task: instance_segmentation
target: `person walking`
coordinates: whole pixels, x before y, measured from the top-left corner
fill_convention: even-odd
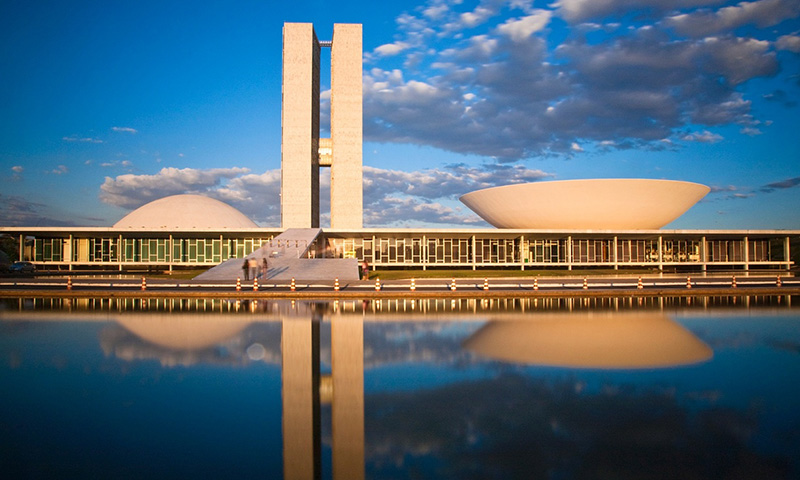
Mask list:
[[[365,259],[362,263],[362,280],[368,280],[369,278],[369,265],[368,263]]]
[[[267,278],[268,266],[268,262],[266,258],[267,257],[262,257],[261,272],[260,276],[263,280]]]
[[[258,273],[258,264],[257,260],[253,257],[248,260],[250,272],[250,274],[254,281],[257,277]]]
[[[245,281],[249,280],[249,262],[247,258],[245,258],[242,266],[243,276]]]

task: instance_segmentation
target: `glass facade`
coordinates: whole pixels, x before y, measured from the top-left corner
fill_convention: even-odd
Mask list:
[[[559,234],[525,231],[481,230],[477,231],[360,230],[355,232],[322,232],[308,252],[308,257],[335,258],[354,258],[367,261],[372,267],[457,268],[503,267],[508,268],[581,268],[588,267],[619,268],[634,267],[657,268],[692,268],[700,270],[717,267],[748,269],[752,265],[761,268],[789,269],[789,236],[779,233],[752,235],[753,231],[742,231],[740,236],[730,232],[716,234],[712,231],[689,233],[630,232],[596,235],[580,232]],[[280,241],[273,241],[280,231],[207,233],[174,232],[170,234],[134,235],[129,232],[112,232],[102,235],[76,230],[68,233],[39,231],[20,234],[25,240],[24,259],[40,263],[73,266],[112,265],[122,269],[131,266],[212,266],[230,258],[241,258],[267,243],[278,248],[295,248],[299,251],[305,250],[305,245],[280,245]]]
[[[209,237],[185,237],[179,236],[155,238],[150,237],[106,236],[71,238],[57,238],[37,236],[30,240],[30,245],[25,254],[25,258],[34,262],[93,265],[124,265],[139,264],[188,266],[215,265],[233,257],[242,258],[270,240],[275,236],[271,234],[257,237],[227,237],[220,235]]]

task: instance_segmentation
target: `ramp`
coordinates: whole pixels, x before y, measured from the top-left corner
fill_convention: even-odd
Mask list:
[[[263,282],[294,279],[299,280],[332,280],[337,277],[342,281],[353,281],[359,279],[358,261],[354,259],[327,259],[305,258],[310,247],[323,230],[320,229],[288,229],[244,258],[236,258],[227,260],[194,278],[199,281],[235,281],[237,277],[244,278],[242,267],[245,259],[255,258],[260,266],[263,259],[267,259],[268,269],[266,276],[259,276],[258,281]]]

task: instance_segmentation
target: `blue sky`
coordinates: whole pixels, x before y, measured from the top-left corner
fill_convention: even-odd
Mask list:
[[[109,226],[135,207],[166,195],[198,192],[230,203],[263,226],[279,226],[281,33],[283,22],[313,22],[319,39],[331,39],[333,23],[363,23],[364,38],[365,226],[453,227],[485,226],[457,197],[475,189],[518,182],[594,178],[663,178],[708,184],[713,192],[668,228],[800,228],[800,1],[633,0],[316,2],[125,2],[3,2],[0,6],[0,175],[0,226],[64,225]],[[328,61],[323,54],[323,120],[327,119]]]

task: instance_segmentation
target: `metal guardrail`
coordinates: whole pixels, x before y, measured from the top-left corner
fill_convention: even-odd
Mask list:
[[[478,281],[473,279],[469,281],[455,282],[443,278],[415,280],[413,290],[435,291],[480,290],[585,290],[622,289],[639,290],[639,281],[628,279],[616,282],[601,279],[585,280],[571,279],[567,281],[547,280],[532,282],[510,282],[503,280],[499,282]],[[159,290],[180,289],[184,290],[227,289],[235,292],[237,281],[208,283],[191,282],[163,282],[150,279],[150,283],[129,280],[89,281],[67,279],[57,281],[46,280],[42,281],[18,280],[0,281],[0,289],[18,289],[22,288],[55,290],[74,289],[122,289]],[[766,277],[737,279],[734,284],[733,280],[711,279],[692,279],[688,276],[686,280],[674,278],[661,280],[643,279],[641,283],[641,289],[651,289],[728,288],[732,290],[739,288],[768,287],[800,287],[800,278]],[[378,289],[372,281],[341,282],[341,290],[360,291],[411,291],[411,281],[405,282],[393,281],[380,283]],[[295,282],[295,289],[334,290],[335,278],[328,282]],[[258,290],[291,290],[291,281],[282,282],[258,283]],[[240,282],[241,290],[246,291],[253,289],[253,282]]]

